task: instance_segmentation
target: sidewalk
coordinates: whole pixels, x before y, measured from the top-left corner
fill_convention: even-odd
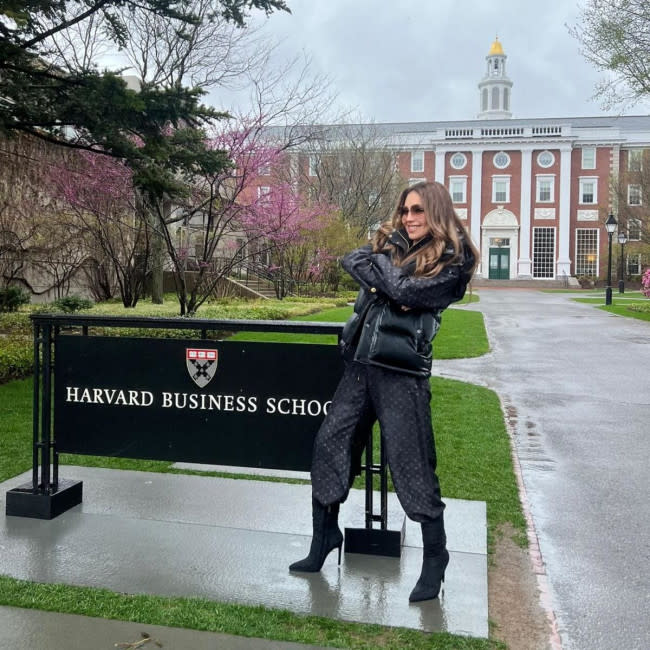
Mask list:
[[[60,468],[60,477],[84,481],[84,503],[50,521],[6,516],[0,523],[0,573],[29,581],[103,587],[116,592],[198,597],[216,601],[256,605],[348,621],[371,623],[483,637],[488,637],[486,520],[485,503],[448,499],[446,514],[448,546],[452,557],[442,599],[410,605],[407,598],[420,573],[422,549],[419,526],[408,520],[401,559],[346,553],[339,568],[333,552],[319,574],[290,574],[288,565],[308,552],[311,537],[310,486],[263,481],[215,478],[66,466]],[[341,511],[342,526],[363,527],[364,491],[354,489]],[[400,530],[406,519],[395,495],[389,494],[389,529]],[[0,485],[1,510],[8,489],[30,480],[30,472]],[[124,631],[140,633],[141,625]]]
[[[294,643],[273,641],[213,633],[80,616],[0,606],[0,650],[16,650],[20,648],[32,650],[109,650],[117,647],[128,648],[128,644],[147,650],[154,650],[161,646],[164,650],[297,650],[320,648]],[[150,641],[145,640],[145,634],[150,637]],[[141,646],[136,643],[144,641]]]
[[[464,307],[484,313],[492,351],[481,358],[437,361],[433,369],[438,376],[481,384],[499,393],[512,431],[563,647],[578,650],[608,648],[647,649],[649,636],[650,585],[648,532],[650,525],[648,465],[650,458],[650,397],[650,323],[607,313],[593,305],[574,302],[569,294],[509,289],[480,289],[480,303]]]

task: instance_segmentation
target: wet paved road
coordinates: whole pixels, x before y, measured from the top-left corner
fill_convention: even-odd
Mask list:
[[[514,428],[516,447],[546,570],[564,648],[574,650],[622,649],[631,650],[650,648],[650,396],[650,323],[614,316],[592,306],[576,303],[564,294],[548,294],[530,290],[481,290],[477,309],[483,312],[493,352],[483,358],[434,362],[434,373],[481,384],[499,392]]]

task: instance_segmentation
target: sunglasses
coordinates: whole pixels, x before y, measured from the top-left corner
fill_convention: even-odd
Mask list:
[[[420,206],[415,205],[410,208],[404,206],[400,208],[399,213],[401,217],[407,216],[410,212],[414,215],[424,214],[424,209]]]

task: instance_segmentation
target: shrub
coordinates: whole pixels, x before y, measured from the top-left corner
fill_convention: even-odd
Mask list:
[[[29,313],[22,312],[6,313],[0,314],[0,335],[17,335],[30,336],[32,333],[32,324],[29,317]]]
[[[0,383],[15,379],[22,378],[31,374],[33,370],[33,342],[31,338],[22,336],[9,336],[3,338],[0,347]]]
[[[11,287],[0,288],[0,312],[16,312],[20,306],[29,303],[31,298],[29,292],[19,287],[9,286]]]
[[[63,297],[56,300],[52,303],[55,308],[66,313],[72,313],[83,310],[92,308],[94,304],[93,301],[76,295],[68,295],[70,296]]]

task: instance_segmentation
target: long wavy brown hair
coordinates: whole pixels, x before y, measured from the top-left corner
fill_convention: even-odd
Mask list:
[[[373,239],[373,250],[377,252],[391,250],[394,264],[402,266],[415,261],[416,265],[415,275],[433,277],[448,265],[464,261],[463,248],[472,250],[475,262],[474,269],[479,258],[479,254],[463,224],[456,214],[448,190],[439,182],[420,182],[405,189],[401,194],[391,219],[383,224],[376,233]],[[402,257],[399,249],[387,240],[393,232],[403,228],[401,212],[407,196],[414,191],[420,198],[431,239],[412,253],[408,252]],[[441,259],[448,248],[453,248],[453,254]]]

